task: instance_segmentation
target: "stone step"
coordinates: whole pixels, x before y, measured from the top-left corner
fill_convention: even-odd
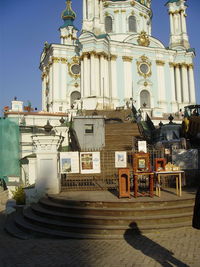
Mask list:
[[[139,233],[137,232],[143,233],[147,233],[153,231],[167,230],[172,229],[191,226],[190,222],[179,223],[173,224],[166,224],[161,226],[155,225],[156,226],[149,225],[141,227],[134,222],[129,226],[125,229],[118,229],[120,230],[112,229],[103,229],[98,232],[98,234],[91,229],[91,228],[87,231],[83,230],[82,232],[80,228],[74,229],[76,228],[71,228],[71,232],[73,230],[71,233],[69,227],[67,231],[52,229],[46,226],[39,225],[33,224],[26,220],[24,217],[17,214],[14,219],[14,221],[17,227],[22,230],[29,234],[33,234],[35,236],[57,238],[65,238],[88,239],[120,239],[127,235],[133,235]]]
[[[133,220],[133,218],[129,221],[124,220],[123,224],[118,224],[116,223],[118,219],[116,218],[112,220],[112,224],[107,225],[104,220],[104,224],[96,224],[93,220],[93,224],[89,224],[83,223],[81,218],[75,222],[71,222],[69,221],[65,222],[57,219],[51,220],[48,218],[38,216],[31,212],[31,208],[24,211],[24,218],[34,225],[42,226],[46,228],[53,229],[65,232],[65,231],[86,234],[100,234],[123,235],[126,231],[131,229],[130,225],[131,226],[135,222],[139,228],[142,229],[148,229],[149,225],[153,230],[153,228],[157,228],[158,223],[154,220],[155,221],[149,221],[145,224],[143,224],[135,218]],[[174,218],[174,222],[172,223],[179,223],[183,220],[186,222],[185,218],[184,218],[179,215],[176,217],[180,217],[180,221],[175,220],[175,216]],[[186,218],[189,215],[185,214]],[[172,221],[168,221],[169,224]],[[188,224],[190,220],[188,220]],[[159,224],[160,226],[161,228],[161,224]],[[164,222],[162,225],[163,226]]]
[[[118,208],[120,207],[111,207],[107,208],[103,206],[101,207],[90,207],[76,206],[72,206],[65,204],[54,203],[48,199],[42,198],[39,203],[44,207],[44,208],[62,212],[73,213],[83,214],[87,213],[89,215],[96,215],[115,216],[113,215],[120,216],[128,216],[130,215],[135,216],[139,216],[145,212],[145,216],[153,214],[152,213],[161,215],[168,214],[168,212],[174,214],[178,211],[179,213],[184,212],[191,211],[194,207],[189,204],[183,204],[179,205],[177,204],[173,206],[167,207],[169,206],[162,206],[160,207],[157,203],[157,206],[151,207],[153,206],[147,207],[149,206],[132,207],[122,208],[124,207]]]
[[[165,201],[160,199],[156,197],[152,199],[148,198],[144,200],[140,200],[139,198],[135,199],[128,200],[126,199],[122,199],[115,201],[94,201],[96,200],[91,201],[81,200],[82,201],[76,200],[70,200],[64,197],[60,197],[59,195],[49,195],[47,196],[49,197],[40,199],[40,202],[44,202],[49,203],[49,204],[54,203],[71,206],[84,207],[106,208],[122,208],[120,209],[129,208],[140,208],[150,209],[154,207],[156,208],[161,207],[161,208],[171,206],[189,205],[193,206],[194,204],[194,196],[193,198],[187,197],[189,198],[181,198],[177,196],[174,200],[169,200]]]
[[[173,214],[174,213],[159,215],[161,214],[154,214],[152,211],[152,214],[147,216],[146,214],[138,215],[132,215],[132,216],[124,214],[124,216],[110,216],[104,215],[102,214],[97,216],[88,214],[88,213],[83,214],[73,213],[67,213],[50,210],[48,210],[38,205],[34,205],[32,206],[32,210],[31,212],[39,216],[46,217],[49,219],[57,220],[58,219],[64,221],[77,223],[81,221],[82,224],[107,225],[113,225],[113,221],[115,225],[125,225],[127,226],[134,221],[135,221],[141,225],[165,224],[166,222],[170,222],[170,223],[186,221],[191,221],[193,210],[187,211],[181,213],[177,213]]]

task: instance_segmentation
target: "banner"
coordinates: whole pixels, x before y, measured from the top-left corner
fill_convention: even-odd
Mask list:
[[[79,153],[77,152],[61,152],[60,155],[60,172],[63,173],[79,173]]]
[[[81,173],[84,174],[95,173],[99,173],[101,172],[100,163],[100,152],[81,152],[80,155],[80,159]]]

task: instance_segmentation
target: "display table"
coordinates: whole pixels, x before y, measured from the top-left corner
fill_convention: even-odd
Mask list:
[[[148,176],[149,178],[149,196],[152,197],[153,197],[154,193],[153,187],[154,183],[154,172],[142,172],[140,173],[138,172],[133,174],[134,178],[134,197],[137,198],[138,196],[138,176],[143,175]]]
[[[176,194],[180,196],[182,196],[182,176],[184,173],[184,171],[162,171],[158,172],[155,172],[156,178],[157,176],[156,185],[156,194],[159,198],[161,195],[161,177],[165,177],[172,176],[176,177]]]

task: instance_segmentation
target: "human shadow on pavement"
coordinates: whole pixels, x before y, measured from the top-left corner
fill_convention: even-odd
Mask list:
[[[168,267],[171,266],[189,267],[188,265],[184,263],[177,259],[173,256],[173,252],[160,245],[142,234],[136,223],[135,222],[130,225],[131,229],[127,230],[124,235],[124,238],[128,244],[132,246],[134,249],[139,250],[145,255],[155,260],[156,261],[162,266]]]

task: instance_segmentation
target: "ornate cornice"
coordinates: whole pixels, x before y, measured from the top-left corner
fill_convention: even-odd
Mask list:
[[[156,60],[156,64],[160,66],[164,66],[165,64],[165,62],[160,60]]]
[[[184,63],[179,63],[169,62],[169,66],[172,67],[180,67],[178,68],[182,67],[189,68],[193,68],[194,67],[193,64],[189,64],[182,62]]]
[[[52,57],[52,59],[51,63],[57,63],[62,62],[60,63],[66,64],[67,63],[67,59],[62,57]]]
[[[117,59],[117,56],[115,55],[110,55],[110,60],[114,60],[113,61]]]
[[[123,61],[126,62],[132,62],[133,58],[134,57],[126,56],[122,56]]]

